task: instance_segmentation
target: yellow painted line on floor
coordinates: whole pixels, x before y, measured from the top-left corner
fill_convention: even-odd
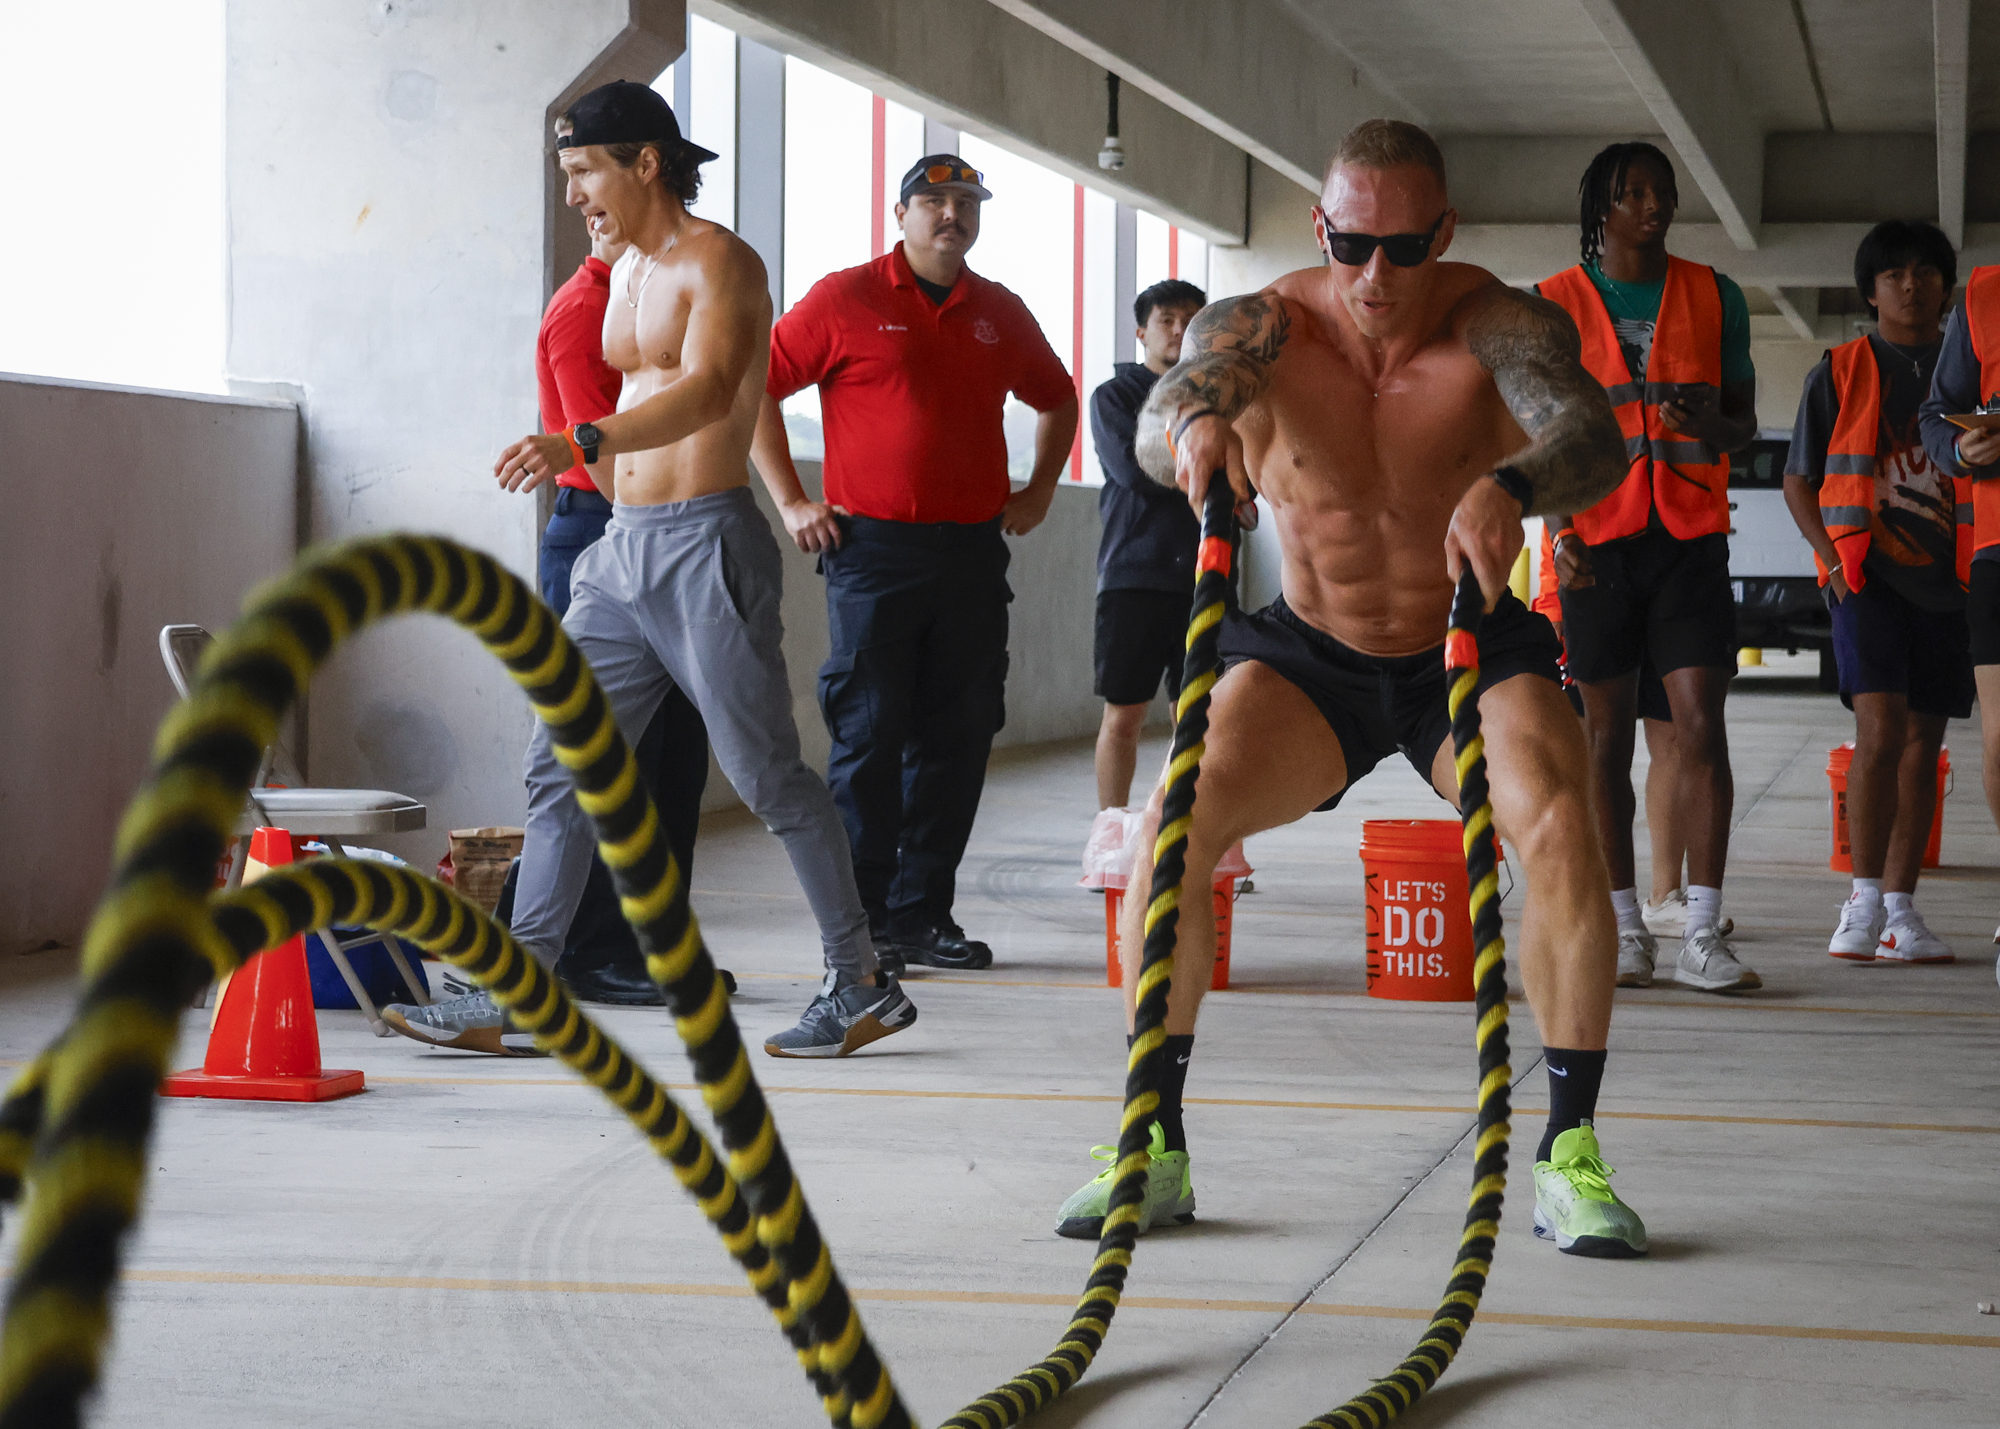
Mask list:
[[[125,1280],[144,1283],[573,1294],[617,1294],[677,1298],[755,1298],[746,1286],[722,1284],[289,1274],[244,1272],[134,1269],[126,1271]],[[1478,1322],[1533,1327],[1716,1335],[2000,1349],[2000,1335],[1992,1336],[1715,1322],[1544,1315],[1481,1310]],[[1302,1314],[1337,1317],[1429,1321],[1433,1310],[1407,1307],[1313,1303],[1297,1307],[1286,1301],[1126,1296],[1120,1299],[1121,1308],[1218,1313]],[[854,1299],[882,1303],[1074,1307],[1075,1295],[849,1287]]]
[[[1600,1111],[1597,1118],[1689,1123],[1925,1132],[2000,1134],[2000,1125],[1922,1123],[1810,1118],[1782,1118],[1653,1112]],[[1123,1104],[1119,1095],[766,1085],[762,1089],[768,1095],[808,1095],[918,1099]],[[1184,1097],[1186,1104],[1248,1108],[1320,1110],[1451,1116],[1475,1114],[1472,1106],[1358,1103],[1312,1100]],[[533,1079],[371,1076],[372,1081],[385,1084],[418,1085],[587,1087],[580,1079]],[[1546,1117],[1546,1108],[1517,1107],[1513,1115],[1522,1119]],[[693,1084],[666,1083],[670,1091],[697,1092]]]

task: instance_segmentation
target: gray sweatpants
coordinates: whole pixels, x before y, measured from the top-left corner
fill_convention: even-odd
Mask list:
[[[617,505],[603,537],[578,556],[571,578],[572,602],[562,625],[595,671],[626,741],[637,741],[670,689],[678,685],[700,711],[720,768],[754,814],[782,841],[820,929],[826,966],[841,981],[872,977],[877,968],[867,921],[856,887],[848,841],[825,783],[802,762],[781,640],[781,556],[769,525],[746,487],[679,502],[647,506]],[[546,965],[558,958],[588,878],[595,831],[576,800],[569,774],[556,759],[546,727],[537,723],[525,762],[529,808],[512,925],[513,934]]]

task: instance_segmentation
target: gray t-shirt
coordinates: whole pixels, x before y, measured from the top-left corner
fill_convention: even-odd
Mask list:
[[[1869,340],[1883,383],[1876,451],[1875,506],[1863,571],[1869,582],[1878,580],[1922,609],[1941,611],[1964,609],[1964,593],[1956,577],[1956,496],[1950,479],[1931,459],[1919,438],[1918,408],[1928,393],[1942,343],[1905,348],[1871,335]],[[1786,473],[1803,476],[1814,491],[1823,483],[1827,451],[1839,412],[1829,357],[1816,366],[1807,379],[1786,464]]]

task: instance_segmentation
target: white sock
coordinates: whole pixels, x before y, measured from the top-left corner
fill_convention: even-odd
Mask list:
[[[1721,892],[1719,888],[1691,885],[1687,888],[1688,912],[1685,927],[1685,936],[1691,936],[1701,929],[1716,927],[1720,920]]]
[[[1640,911],[1637,889],[1633,887],[1623,890],[1612,890],[1611,898],[1620,932],[1637,932],[1644,933],[1646,929]]]
[[[1882,900],[1882,878],[1863,878],[1855,877],[1853,881],[1852,897],[1878,902]]]
[[[1891,920],[1914,912],[1913,893],[1888,892],[1883,895],[1886,913]]]

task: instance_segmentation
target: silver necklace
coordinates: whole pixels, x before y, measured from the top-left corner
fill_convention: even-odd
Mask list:
[[[671,254],[677,244],[685,225],[685,218],[682,226],[677,228],[669,243],[657,260],[650,255],[643,255],[650,264],[641,280],[636,294],[632,291],[629,270],[628,274],[626,298],[629,308],[637,310],[646,285],[665,257]]]
[[[1881,338],[1882,342],[1905,360],[1911,363],[1914,375],[1920,382],[1923,377],[1920,361],[1902,346],[1886,338]]]

